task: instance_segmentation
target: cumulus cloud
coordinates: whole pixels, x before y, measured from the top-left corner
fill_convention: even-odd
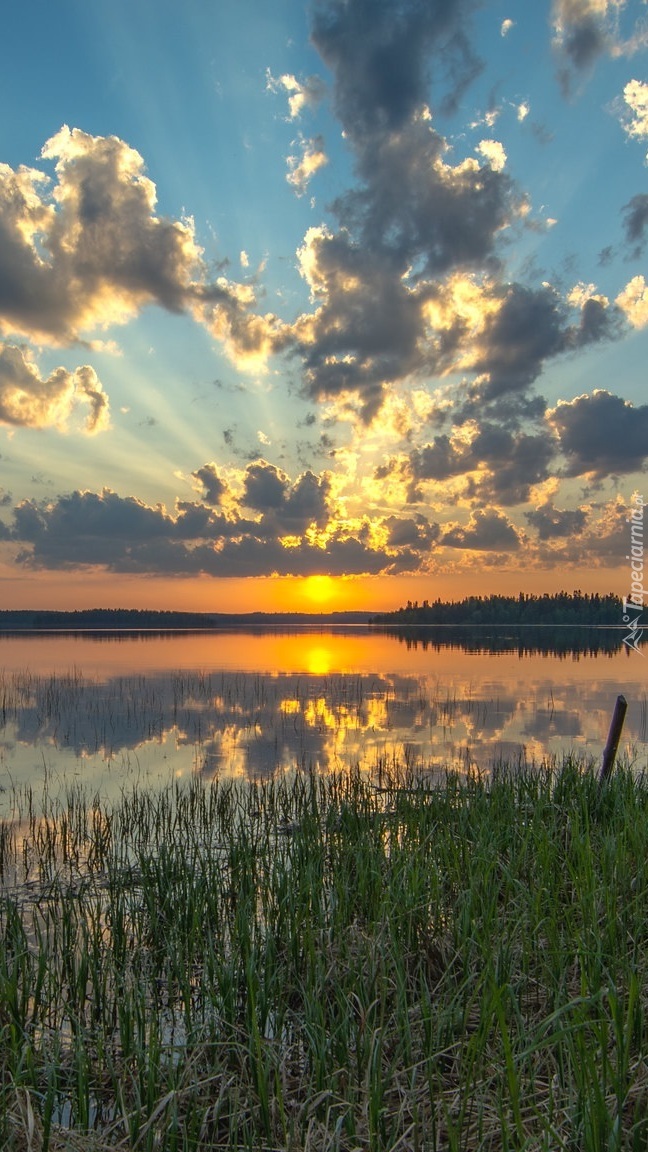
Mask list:
[[[526,406],[526,391],[541,373],[547,360],[619,335],[622,314],[593,289],[584,288],[565,302],[549,284],[536,289],[514,283],[509,285],[486,285],[482,292],[484,299],[471,332],[471,339],[462,352],[461,365],[477,373],[476,381],[468,389],[468,401],[463,410],[464,418],[481,411],[484,403],[500,406],[512,398],[521,398],[523,413]]]
[[[515,25],[515,23],[512,19],[508,18],[503,21],[501,25],[500,32],[502,37],[506,37]]]
[[[642,469],[648,456],[648,404],[635,407],[629,402],[605,390],[596,390],[591,394],[584,394],[571,401],[561,401],[547,413],[547,418],[559,437],[560,448],[567,460],[567,475],[574,476],[589,474],[598,479],[611,475],[621,475]]]
[[[145,176],[142,156],[118,138],[93,137],[77,129],[62,128],[43,148],[42,158],[55,161],[56,183],[51,187],[42,173],[22,168],[15,172],[6,165],[0,166],[0,330],[64,343],[78,339],[81,333],[131,319],[145,303],[156,302],[173,311],[182,311],[200,253],[191,222],[170,221],[155,214],[156,193],[153,183]]]
[[[526,201],[507,174],[495,170],[489,162],[481,164],[471,156],[454,164],[447,159],[447,143],[433,127],[428,115],[420,111],[398,130],[362,138],[356,147],[361,184],[335,201],[333,207],[342,225],[364,245],[384,252],[394,263],[399,274],[416,263],[418,277],[437,276],[454,268],[496,263],[496,245],[501,231],[524,216],[527,209]]]
[[[445,531],[441,539],[442,544],[449,547],[461,549],[473,549],[479,551],[516,551],[520,546],[520,538],[515,528],[508,518],[496,508],[479,509],[472,513],[468,525],[464,526],[457,525]]]
[[[48,502],[23,501],[13,510],[13,521],[4,534],[19,546],[17,564],[37,569],[69,569],[97,565],[111,572],[210,576],[308,575],[319,572],[371,574],[418,570],[424,563],[435,532],[421,518],[414,521],[419,530],[413,533],[407,526],[400,534],[395,519],[374,529],[367,519],[355,522],[327,521],[321,534],[310,532],[320,514],[324,516],[328,487],[326,478],[307,473],[294,482],[278,472],[272,505],[266,504],[258,521],[235,513],[225,516],[202,503],[179,501],[174,514],[106,489],[99,493],[77,491]],[[251,473],[246,497],[260,503],[263,497],[254,486],[259,474]]]
[[[526,518],[530,525],[536,529],[540,540],[545,541],[557,538],[572,537],[580,534],[585,527],[587,519],[586,511],[580,508],[573,510],[559,509],[549,500],[524,513]]]
[[[301,155],[290,155],[287,159],[289,170],[286,179],[295,190],[299,197],[306,193],[310,181],[314,174],[328,163],[328,158],[324,150],[323,138],[319,136],[308,140],[300,139]]]
[[[41,159],[54,162],[55,181],[38,170],[0,165],[0,333],[13,334],[53,344],[66,344],[81,340],[86,333],[133,319],[145,305],[154,303],[172,312],[189,314],[208,327],[234,361],[244,367],[258,367],[282,341],[282,327],[274,315],[257,315],[254,288],[219,277],[214,282],[207,273],[191,219],[173,220],[156,214],[156,186],[145,173],[143,156],[117,137],[94,137],[76,128],[63,127],[44,146]]]
[[[444,434],[437,435],[431,443],[411,452],[409,462],[412,484],[409,497],[414,502],[421,498],[420,483],[429,480],[440,483],[459,477],[468,478],[463,494],[488,504],[496,502],[503,506],[512,506],[528,501],[531,488],[547,479],[556,451],[555,440],[545,431],[535,434],[523,432],[514,433],[498,425],[486,422],[476,430],[470,439],[462,435],[452,439]]]
[[[637,80],[632,80],[625,85],[623,93],[626,109],[622,117],[622,123],[625,131],[629,138],[643,140],[648,139],[648,83]]]
[[[493,139],[484,139],[477,145],[476,150],[486,161],[494,171],[501,172],[506,167],[507,157],[503,144]]]
[[[615,303],[633,327],[639,329],[648,325],[648,286],[643,275],[638,275],[632,278],[616,299]]]
[[[219,506],[223,504],[229,492],[229,487],[227,481],[221,474],[216,464],[212,462],[206,464],[192,473],[192,477],[196,480],[201,487],[203,493],[202,497],[205,503],[211,506]]]
[[[52,427],[62,430],[67,428],[74,413],[80,406],[86,409],[84,425],[86,433],[97,433],[109,427],[109,405],[108,398],[93,368],[85,365],[71,372],[61,367],[55,369],[47,379],[42,378],[30,353],[21,347],[0,342],[0,424],[34,428]]]

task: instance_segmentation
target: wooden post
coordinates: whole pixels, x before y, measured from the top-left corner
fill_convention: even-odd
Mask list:
[[[599,777],[599,787],[602,787],[611,775],[616,755],[627,708],[627,702],[623,694],[617,697],[606,746],[604,750],[602,765]]]

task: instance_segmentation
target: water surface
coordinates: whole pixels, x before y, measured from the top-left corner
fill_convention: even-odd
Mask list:
[[[300,764],[327,770],[358,763],[367,768],[391,757],[442,768],[489,768],[501,758],[533,760],[574,750],[600,758],[616,696],[622,691],[629,702],[621,752],[642,768],[648,756],[646,680],[642,657],[625,649],[597,654],[479,650],[478,642],[458,648],[455,633],[443,645],[409,645],[386,633],[356,629],[248,633],[7,636],[0,638],[0,784],[6,801],[12,784],[55,787],[80,782],[106,798],[132,782],[155,783],[196,772],[254,777]]]

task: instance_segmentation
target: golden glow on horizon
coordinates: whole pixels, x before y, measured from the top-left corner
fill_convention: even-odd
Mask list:
[[[317,574],[305,577],[303,588],[305,594],[308,599],[318,604],[328,603],[337,593],[336,583],[332,577],[324,574]]]
[[[0,585],[4,609],[79,610],[86,608],[110,608],[242,613],[258,611],[273,612],[310,612],[315,614],[332,611],[357,610],[377,613],[397,609],[411,600],[459,600],[466,596],[498,593],[517,596],[520,591],[539,594],[579,588],[584,592],[613,592],[622,596],[627,590],[625,568],[598,568],[586,573],[574,568],[569,570],[497,569],[468,570],[451,574],[341,577],[325,577],[331,584],[330,600],[317,602],[307,594],[307,583],[313,577],[199,578],[145,577],[118,573],[108,574],[98,569],[75,572],[22,572],[18,578],[14,569],[0,563]]]

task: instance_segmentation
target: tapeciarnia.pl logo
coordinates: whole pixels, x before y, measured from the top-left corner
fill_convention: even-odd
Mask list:
[[[633,507],[627,520],[630,525],[630,553],[625,556],[630,562],[631,591],[629,596],[623,598],[623,622],[629,626],[629,632],[623,639],[623,644],[644,656],[638,645],[644,630],[640,625],[640,619],[646,593],[643,585],[644,571],[643,523],[644,513],[644,499],[640,493],[634,492],[632,498]],[[640,610],[638,615],[634,616],[636,609]]]

